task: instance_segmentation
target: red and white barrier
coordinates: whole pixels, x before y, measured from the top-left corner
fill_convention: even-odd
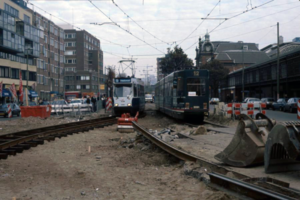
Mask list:
[[[244,114],[249,115],[253,117],[257,114],[260,113],[266,114],[266,111],[262,109],[267,107],[265,103],[230,103],[225,106],[227,106],[226,110],[227,114],[231,114],[235,116],[235,117],[241,114]]]
[[[8,118],[11,118],[12,116],[11,106],[9,104],[7,105],[8,107]]]
[[[108,97],[106,103],[106,111],[108,111],[111,107],[112,109],[112,98],[110,97]]]
[[[300,98],[297,103],[297,118],[300,119]]]

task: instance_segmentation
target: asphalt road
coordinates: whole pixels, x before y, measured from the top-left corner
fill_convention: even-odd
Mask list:
[[[21,118],[19,115],[19,117],[15,115],[11,118],[6,118],[2,116],[0,116],[0,121],[4,121],[13,120]]]

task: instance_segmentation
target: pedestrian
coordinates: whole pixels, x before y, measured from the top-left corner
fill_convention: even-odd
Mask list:
[[[87,100],[86,103],[89,104],[91,103],[91,101],[89,97],[90,96],[87,96]]]
[[[97,100],[95,96],[96,95],[94,95],[91,100],[93,108],[93,112],[96,112],[97,108],[96,110],[96,104]]]

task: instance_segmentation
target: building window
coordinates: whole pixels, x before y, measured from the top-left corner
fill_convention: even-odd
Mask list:
[[[60,50],[63,51],[64,51],[64,44],[62,43],[60,43]]]
[[[55,61],[58,61],[58,54],[55,53],[54,57]]]
[[[64,56],[60,55],[60,63],[64,63]]]
[[[75,47],[76,46],[76,42],[66,42],[65,45],[67,47]]]
[[[30,23],[30,17],[25,14],[24,15],[24,22],[28,23],[29,25]]]
[[[64,36],[64,32],[61,28],[60,33],[60,37],[62,40]]]
[[[70,51],[65,51],[65,55],[76,55],[76,50],[68,50]]]
[[[86,89],[90,89],[90,85],[86,85]]]
[[[76,89],[81,89],[81,85],[76,85]]]
[[[75,72],[76,70],[76,68],[74,67],[69,67],[65,68],[65,71],[71,71]]]
[[[53,46],[54,46],[54,39],[52,38],[50,38],[50,45]]]
[[[51,23],[50,25],[50,32],[53,33],[54,33],[54,27]]]
[[[45,43],[47,43],[47,36],[45,34],[44,37]]]
[[[66,64],[76,64],[76,59],[66,59]]]
[[[69,33],[65,34],[65,39],[69,39],[76,38],[76,33]]]
[[[58,86],[58,79],[55,79],[55,86]]]
[[[10,14],[15,16],[19,18],[19,11],[16,9],[5,3],[5,11],[9,12]]]
[[[58,29],[56,28],[54,28],[54,35],[58,36]]]
[[[58,41],[54,41],[55,46],[54,44],[55,48],[58,48]]]

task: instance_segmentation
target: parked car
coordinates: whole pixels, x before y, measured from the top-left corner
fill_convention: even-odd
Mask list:
[[[37,106],[37,103],[33,101],[29,101],[28,104],[28,106]]]
[[[44,101],[39,105],[50,105],[52,103],[49,101]]]
[[[242,103],[261,103],[261,100],[257,98],[253,98],[249,97],[250,98],[246,98]]]
[[[261,101],[262,103],[266,103],[266,109],[272,108],[273,104],[275,101],[273,98],[262,98]]]
[[[272,106],[273,111],[274,110],[278,110],[283,111],[284,108],[286,103],[287,103],[288,99],[289,98],[281,98],[276,101],[278,102],[274,102]]]
[[[298,97],[292,97],[294,98],[290,98],[287,102],[284,107],[284,111],[286,112],[287,111],[291,112],[291,113],[297,110],[297,103],[300,98]]]
[[[145,94],[145,101],[146,103],[149,102],[153,103],[153,98],[152,94]]]
[[[0,105],[0,116],[7,117],[8,117],[8,105],[12,106],[11,107],[12,115],[13,116],[15,115],[20,116],[21,111],[19,106],[15,103],[7,103],[9,104],[4,104]]]
[[[75,107],[73,108],[78,108],[80,106],[83,110],[81,111],[85,111],[84,108],[90,107],[91,110],[92,108],[92,103],[88,104],[87,105],[87,100],[86,98],[84,99],[72,99],[69,104],[71,108],[73,106]],[[86,111],[88,111],[87,109]]]
[[[219,98],[211,98],[210,102],[208,103],[212,104],[216,104],[220,101]]]

